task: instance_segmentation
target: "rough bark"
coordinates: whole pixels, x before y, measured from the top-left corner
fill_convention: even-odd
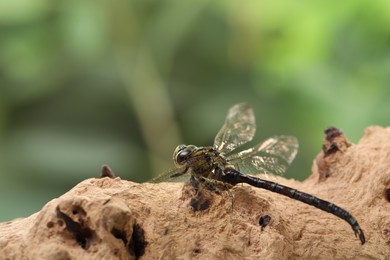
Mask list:
[[[47,203],[41,211],[23,219],[0,223],[0,259],[219,259],[390,259],[390,128],[369,127],[358,144],[350,144],[343,135],[324,140],[324,149],[313,162],[312,174],[305,182],[276,178],[277,182],[298,189],[334,203],[349,211],[358,221],[365,233],[366,243],[362,245],[349,225],[344,221],[328,213],[278,194],[244,185],[238,185],[229,191],[219,195],[204,190],[201,210],[196,211],[190,206],[194,191],[189,184],[178,183],[140,184],[116,178],[89,179],[80,183],[64,195]]]

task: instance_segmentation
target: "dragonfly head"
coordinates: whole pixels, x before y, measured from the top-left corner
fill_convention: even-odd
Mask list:
[[[185,165],[187,160],[190,158],[194,151],[196,151],[198,148],[196,146],[192,145],[188,145],[180,144],[182,145],[178,145],[175,150],[173,155],[173,159],[177,167]]]

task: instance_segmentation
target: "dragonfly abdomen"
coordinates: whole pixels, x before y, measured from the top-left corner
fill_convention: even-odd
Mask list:
[[[318,198],[314,196],[297,190],[286,186],[281,185],[276,183],[247,175],[241,173],[232,168],[226,168],[222,177],[223,181],[227,182],[233,185],[240,183],[246,183],[250,185],[268,190],[297,200],[315,207],[332,214],[344,220],[350,224],[356,235],[358,235],[361,242],[363,245],[365,242],[365,238],[364,234],[357,221],[350,213],[336,205],[327,201]]]

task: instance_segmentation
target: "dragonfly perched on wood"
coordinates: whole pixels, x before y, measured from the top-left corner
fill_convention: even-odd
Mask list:
[[[258,178],[246,174],[273,174],[282,175],[294,159],[298,150],[298,140],[292,136],[274,136],[251,148],[237,153],[232,153],[236,148],[252,140],[255,134],[256,127],[254,114],[250,105],[246,103],[235,104],[229,111],[224,124],[215,138],[214,146],[199,147],[192,145],[178,145],[174,152],[173,157],[176,168],[166,172],[154,178],[149,182],[161,182],[166,181],[175,182],[190,181],[198,195],[199,184],[203,184],[208,189],[220,195],[220,189],[228,189],[239,183],[246,183],[253,186],[275,192],[310,205],[339,217],[349,223],[363,245],[365,241],[364,234],[357,221],[350,213],[334,204],[311,195],[271,181]]]

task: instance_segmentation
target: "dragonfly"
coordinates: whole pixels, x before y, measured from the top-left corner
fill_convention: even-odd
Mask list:
[[[224,123],[215,138],[213,146],[199,147],[192,145],[178,145],[175,150],[173,156],[175,168],[161,174],[149,181],[154,183],[161,182],[177,182],[190,181],[197,195],[200,183],[208,189],[218,194],[222,193],[221,188],[227,190],[240,183],[244,183],[273,192],[277,193],[307,204],[334,215],[346,221],[352,228],[355,234],[360,239],[362,246],[365,242],[365,236],[356,219],[346,210],[332,203],[296,189],[285,186],[272,181],[263,179],[252,175],[265,174],[282,175],[294,159],[298,151],[298,141],[294,136],[281,135],[271,137],[251,148],[238,152],[233,152],[239,147],[251,141],[255,135],[256,127],[255,118],[252,107],[247,103],[239,103],[230,108]]]

